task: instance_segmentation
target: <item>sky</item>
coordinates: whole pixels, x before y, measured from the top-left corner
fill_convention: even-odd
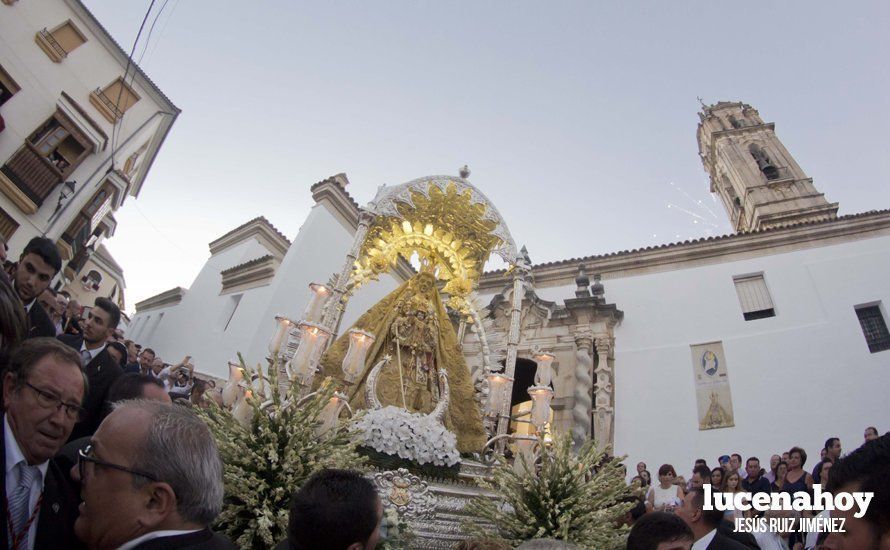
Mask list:
[[[347,173],[349,193],[362,205],[370,201],[379,184],[396,185],[426,175],[456,175],[465,163],[472,171],[470,179],[498,208],[518,245],[526,245],[534,263],[630,249],[732,232],[722,206],[711,196],[695,138],[700,102],[743,101],[757,108],[820,191],[845,214],[890,207],[890,150],[886,129],[890,123],[890,33],[886,32],[890,3],[880,0],[842,4],[824,1],[627,1],[623,2],[429,1],[259,1],[156,0],[136,51],[142,68],[182,111],[138,196],[116,213],[118,231],[105,243],[125,272],[127,310],[132,313],[137,302],[176,286],[188,287],[209,256],[208,243],[246,221],[262,214],[292,240],[313,204],[309,186],[337,173]],[[121,45],[129,51],[150,2],[130,0],[82,0]]]

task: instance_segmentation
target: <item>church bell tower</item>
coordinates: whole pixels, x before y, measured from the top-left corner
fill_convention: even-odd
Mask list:
[[[774,123],[764,123],[756,109],[742,102],[719,102],[702,108],[697,133],[700,157],[710,177],[710,191],[720,197],[735,231],[742,232],[779,226],[797,222],[835,219],[839,203],[829,203],[813,184],[774,133]]]

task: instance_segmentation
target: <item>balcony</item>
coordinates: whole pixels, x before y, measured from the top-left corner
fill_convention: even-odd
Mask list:
[[[102,89],[98,88],[90,94],[90,102],[110,123],[114,124],[123,117],[124,112],[117,106],[113,100],[108,97]]]
[[[36,33],[35,41],[54,62],[59,63],[67,57],[68,53],[48,30],[45,28]]]
[[[34,211],[41,206],[46,198],[57,185],[63,181],[63,173],[47,159],[39,154],[30,143],[26,143],[0,170],[5,179],[12,183],[24,197],[33,204]]]

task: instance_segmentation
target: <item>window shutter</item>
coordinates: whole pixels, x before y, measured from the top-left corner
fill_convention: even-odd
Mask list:
[[[764,280],[762,275],[755,275],[753,276],[738,277],[734,279],[736,289],[742,309],[742,313],[750,313],[773,309],[773,304]]]
[[[69,53],[85,42],[85,40],[81,34],[74,28],[73,24],[69,21],[60,26],[51,32],[53,37],[67,54]]]

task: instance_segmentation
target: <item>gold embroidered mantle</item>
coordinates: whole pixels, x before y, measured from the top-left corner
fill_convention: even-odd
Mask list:
[[[409,410],[428,414],[435,406],[438,396],[436,369],[444,369],[447,374],[450,388],[450,403],[445,419],[445,426],[457,436],[457,447],[460,452],[479,452],[486,440],[480,411],[474,398],[474,390],[469,371],[461,353],[457,347],[457,338],[435,284],[435,278],[430,274],[421,272],[384,298],[359,318],[353,327],[372,333],[377,339],[368,353],[364,370],[354,385],[348,389],[349,404],[355,409],[369,408],[364,396],[365,383],[371,367],[389,353],[393,360],[382,369],[378,381],[378,397],[382,405],[403,406],[396,346],[399,345],[402,363],[402,379],[407,386],[406,397]],[[321,362],[324,377],[342,378],[341,364],[348,348],[348,330],[323,355]],[[428,334],[431,326],[436,328],[436,334]]]

